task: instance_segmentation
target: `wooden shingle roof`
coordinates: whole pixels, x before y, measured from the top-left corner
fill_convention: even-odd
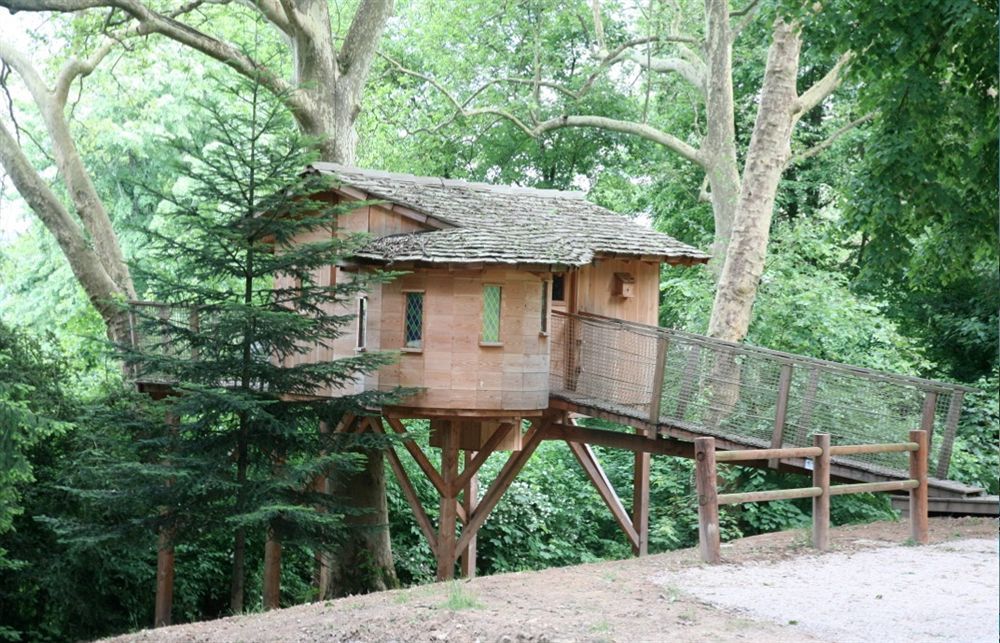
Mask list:
[[[328,163],[314,163],[311,169],[333,176],[336,182],[360,190],[374,199],[394,203],[434,219],[443,227],[422,232],[394,235],[374,239],[359,255],[365,258],[390,262],[414,261],[440,263],[535,263],[579,266],[589,264],[599,255],[654,256],[671,263],[698,263],[708,261],[709,255],[669,236],[640,226],[628,218],[585,200],[584,193],[503,186],[368,170]]]

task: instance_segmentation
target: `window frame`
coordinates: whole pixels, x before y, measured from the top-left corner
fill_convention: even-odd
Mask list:
[[[402,318],[403,344],[401,351],[409,353],[419,353],[423,352],[425,332],[426,302],[426,297],[424,289],[406,289],[402,290],[403,298],[403,314]],[[407,319],[410,295],[415,295],[420,294],[421,307],[420,312],[420,332],[419,345],[415,346],[407,346]]]
[[[503,346],[502,331],[503,331],[502,314],[503,310],[502,306],[503,302],[503,285],[496,283],[482,283],[482,302],[480,323],[479,345],[485,347],[492,347]],[[486,292],[488,288],[496,288],[498,291],[498,297],[496,313],[497,317],[496,322],[496,339],[486,339],[485,335],[486,325]]]
[[[368,328],[368,311],[369,299],[367,295],[361,295],[358,297],[357,320],[358,322],[356,336],[356,351],[361,352],[367,351]]]
[[[549,336],[550,322],[550,282],[547,278],[542,280],[541,299],[540,325],[539,335],[545,337]]]
[[[552,288],[551,303],[565,306],[567,302],[567,294],[566,290],[568,283],[568,273],[557,273],[552,275]],[[561,291],[562,289],[562,299],[555,299],[555,280],[561,280],[562,284]]]

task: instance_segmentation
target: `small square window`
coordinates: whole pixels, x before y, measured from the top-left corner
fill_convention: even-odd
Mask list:
[[[405,301],[404,338],[404,347],[418,349],[422,348],[422,336],[424,292],[405,292]]]
[[[482,341],[486,343],[500,343],[500,338],[501,302],[502,290],[500,286],[494,285],[485,285],[483,291]]]

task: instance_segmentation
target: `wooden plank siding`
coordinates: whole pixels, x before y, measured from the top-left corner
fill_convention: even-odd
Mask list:
[[[651,325],[658,325],[659,287],[660,262],[637,259],[599,259],[593,264],[581,267],[578,272],[575,294],[576,299],[573,311],[591,313]],[[625,298],[615,294],[615,273],[628,273],[635,277],[634,296]]]
[[[509,266],[487,266],[481,269],[453,270],[442,268],[421,268],[382,287],[382,315],[372,323],[380,326],[381,346],[388,351],[403,347],[403,307],[404,291],[424,291],[423,347],[420,351],[402,352],[398,362],[382,369],[378,383],[384,390],[396,385],[425,388],[421,393],[405,401],[407,407],[508,411],[545,409],[548,405],[548,337],[541,333],[541,300],[542,276]],[[483,345],[480,339],[482,328],[483,290],[484,285],[499,285],[502,289],[499,345]]]

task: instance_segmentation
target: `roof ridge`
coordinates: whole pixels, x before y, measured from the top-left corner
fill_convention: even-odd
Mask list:
[[[357,174],[366,178],[383,179],[389,179],[421,185],[448,187],[466,188],[478,191],[487,191],[500,194],[519,194],[549,198],[560,198],[578,200],[584,200],[586,195],[581,191],[572,191],[526,187],[476,182],[438,177],[419,176],[406,173],[398,173],[361,168],[328,162],[314,162],[310,166],[321,172],[340,174]]]

